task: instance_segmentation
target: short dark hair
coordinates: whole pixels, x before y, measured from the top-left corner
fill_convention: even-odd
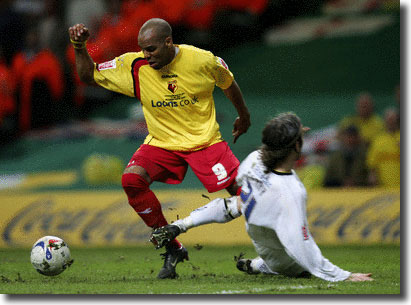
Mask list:
[[[157,18],[152,18],[145,22],[141,28],[139,32],[143,32],[150,29],[153,29],[157,35],[158,38],[162,40],[168,37],[172,37],[172,29],[169,23],[163,19]]]
[[[302,126],[300,118],[295,114],[291,112],[281,113],[269,121],[265,126],[262,133],[262,145],[260,148],[262,161],[266,168],[267,172],[273,169],[286,159],[295,148],[295,144],[300,141],[302,145]]]

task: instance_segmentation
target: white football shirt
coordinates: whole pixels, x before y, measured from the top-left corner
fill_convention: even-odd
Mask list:
[[[309,231],[306,213],[307,192],[303,184],[294,171],[283,173],[272,171],[265,174],[265,167],[261,160],[259,151],[254,151],[241,163],[236,181],[242,186],[242,213],[246,220],[246,228],[248,233],[253,240],[258,255],[262,257],[271,270],[283,274],[296,275],[305,270],[318,277],[328,281],[341,281],[349,277],[350,273],[334,265],[322,256],[321,252],[312,237]]]

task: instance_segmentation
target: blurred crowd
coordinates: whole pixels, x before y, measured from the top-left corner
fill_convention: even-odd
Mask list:
[[[336,124],[334,137],[337,144],[332,150],[329,139],[324,139],[317,141],[314,150],[300,160],[300,175],[305,185],[312,189],[323,187],[371,187],[400,188],[400,87],[398,86],[394,89],[392,105],[384,110],[382,118],[375,110],[375,102],[373,96],[368,92],[360,92],[355,101],[355,110],[352,115],[344,117]]]
[[[72,118],[81,119],[86,118],[95,105],[109,101],[111,93],[103,89],[85,86],[75,72],[74,52],[67,35],[68,26],[83,22],[90,30],[91,34],[87,47],[94,61],[103,62],[126,52],[139,50],[137,42],[137,34],[142,24],[147,20],[154,17],[164,18],[173,26],[174,42],[192,44],[215,52],[244,42],[259,39],[264,30],[289,18],[316,11],[323,3],[328,2],[337,6],[340,1],[312,0],[183,0],[176,1],[159,0],[1,0],[0,8],[0,144],[11,141],[33,128],[46,127]],[[393,108],[387,109],[382,119],[375,113],[373,97],[368,93],[360,94],[356,103],[356,114],[343,119],[338,126],[337,138],[340,147],[332,152],[324,145],[318,144],[314,155],[305,158],[303,177],[310,180],[306,185],[318,185],[327,187],[370,186],[376,185],[399,186],[400,178],[399,86],[396,90],[397,104],[393,103]],[[316,172],[314,179],[308,177]],[[367,1],[373,4],[380,1]]]
[[[298,8],[288,9],[296,6],[294,1],[276,0],[272,1],[266,0],[181,0],[177,1],[159,0],[73,0],[69,1],[49,0],[1,0],[0,6],[0,142],[4,143],[33,128],[44,127],[69,118],[86,118],[94,105],[109,100],[109,92],[100,88],[88,87],[81,83],[75,71],[74,52],[68,40],[68,27],[78,23],[83,23],[90,29],[91,36],[88,42],[88,50],[95,62],[101,63],[126,52],[138,51],[137,34],[142,24],[150,18],[159,17],[169,21],[173,28],[174,42],[179,43],[187,43],[215,51],[246,41],[257,39],[264,28],[292,15],[298,15]]]

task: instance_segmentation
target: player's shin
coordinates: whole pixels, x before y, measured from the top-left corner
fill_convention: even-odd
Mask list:
[[[237,195],[230,198],[218,198],[209,202],[208,204],[197,209],[191,212],[189,216],[172,223],[180,228],[181,232],[186,232],[189,228],[195,227],[206,224],[215,223],[225,223],[230,221],[240,216],[242,214],[238,211],[237,204]]]
[[[140,175],[132,173],[123,174],[122,179],[122,185],[127,195],[129,203],[145,223],[148,226],[152,228],[156,228],[164,226],[168,224],[162,212],[161,205],[154,193],[149,188],[149,183],[143,179]],[[172,240],[171,246],[178,249],[182,245],[176,240]]]

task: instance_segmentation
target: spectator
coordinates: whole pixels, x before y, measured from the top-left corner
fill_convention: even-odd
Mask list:
[[[24,50],[14,55],[12,63],[12,70],[17,82],[17,91],[19,106],[19,130],[23,132],[27,131],[32,128],[44,126],[56,122],[57,116],[59,109],[57,103],[62,98],[64,89],[64,80],[62,67],[56,56],[49,50],[40,48],[38,32],[36,28],[32,27],[28,32],[26,36]]]
[[[52,51],[61,61],[64,60],[64,55],[67,41],[64,37],[62,32],[65,32],[65,27],[61,26],[64,22],[64,6],[63,2],[56,0],[44,0],[44,6],[39,22],[39,41],[41,48],[48,49]]]
[[[66,1],[65,15],[67,24],[74,24],[83,22],[86,23],[93,32],[97,31],[100,20],[107,11],[106,2],[105,0],[72,0],[70,1]]]
[[[248,0],[222,0],[216,2],[219,6],[218,8],[212,17],[211,38],[211,42],[214,48],[221,49],[234,46],[246,42],[254,41],[254,40],[259,39],[262,33],[262,24],[260,18],[267,7],[269,1],[265,0],[246,1]]]
[[[382,119],[374,111],[374,101],[372,96],[368,92],[364,92],[359,94],[356,100],[356,114],[345,118],[340,122],[339,130],[344,130],[347,126],[353,125],[357,127],[362,138],[368,147],[371,142],[384,128],[384,124]]]
[[[0,144],[5,143],[13,139],[16,133],[16,123],[14,118],[16,111],[16,104],[14,96],[15,85],[14,78],[12,74],[10,69],[7,64],[0,45]]]
[[[340,140],[340,145],[339,149],[331,153],[329,161],[326,167],[326,171],[324,181],[324,187],[359,187],[367,185],[368,171],[366,163],[366,155],[367,149],[365,144],[362,140],[357,127],[353,125],[350,125],[342,130],[339,134]]]
[[[315,146],[313,152],[304,157],[304,162],[305,164],[299,169],[296,170],[301,180],[305,186],[307,190],[318,189],[323,187],[326,169],[326,165],[328,161],[328,155],[329,153],[326,141],[319,141]],[[299,159],[302,160],[303,158]]]
[[[26,28],[24,21],[23,15],[19,12],[13,7],[13,1],[9,0],[1,0],[0,3],[0,46],[3,51],[3,55],[7,63],[10,64],[13,56],[17,52],[21,50],[23,46],[24,35]]]
[[[400,116],[398,111],[394,108],[390,108],[385,111],[384,119],[385,123],[385,129],[371,144],[367,157],[367,162],[370,169],[369,180],[370,184],[375,186],[390,187],[400,187],[400,129],[399,120]]]
[[[126,32],[125,24],[125,20],[121,9],[122,3],[114,0],[104,1],[107,8],[99,19],[99,23],[92,26],[96,29],[97,35],[88,41],[88,48],[90,55],[98,61],[103,62],[114,57],[126,52],[124,49],[130,44],[137,45],[137,40]],[[74,50],[70,45],[66,45],[66,62],[68,63],[73,84],[73,102],[79,119],[87,118],[94,109],[99,105],[110,100],[112,96],[100,88],[93,86],[89,86],[85,83],[81,82],[76,71]],[[67,38],[63,36],[65,40],[67,43]]]

